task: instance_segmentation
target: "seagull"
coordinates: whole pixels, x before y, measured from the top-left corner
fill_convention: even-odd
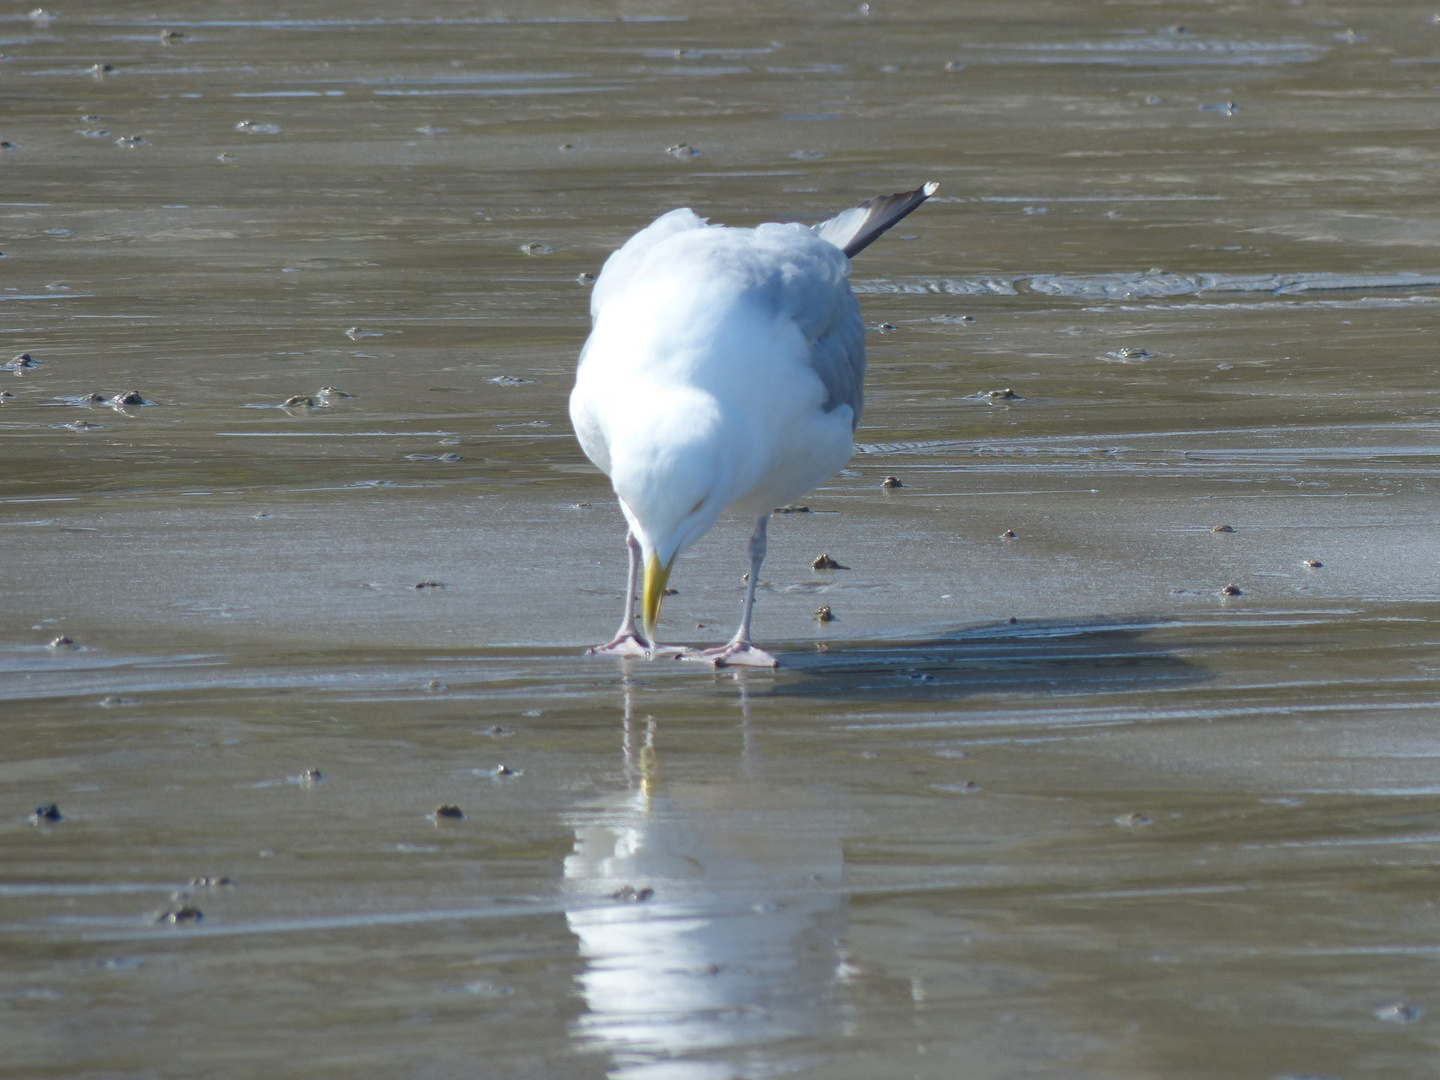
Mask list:
[[[622,657],[672,654],[725,666],[777,667],[777,659],[751,642],[752,615],[771,511],[818,486],[848,462],[863,406],[865,331],[848,277],[851,258],[924,202],[939,186],[932,181],[913,191],[873,198],[815,226],[770,223],[747,229],[712,225],[686,207],[665,213],[609,256],[593,288],[591,333],[580,355],[569,415],[584,454],[609,477],[627,523],[628,576],[623,620],[614,639],[589,653]],[[740,626],[729,643],[711,650],[660,650],[655,643],[660,608],[676,557],[702,537],[726,511],[757,520],[748,544],[750,566]],[[635,626],[637,588],[642,571],[641,628]]]

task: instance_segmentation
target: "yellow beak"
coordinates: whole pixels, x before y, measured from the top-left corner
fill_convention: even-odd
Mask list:
[[[649,642],[654,643],[659,612],[675,557],[671,558],[670,563],[662,568],[656,554],[652,552],[645,568],[642,608],[642,622],[645,635]]]

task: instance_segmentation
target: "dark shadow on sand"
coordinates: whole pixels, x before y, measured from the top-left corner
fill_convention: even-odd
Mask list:
[[[982,694],[1026,693],[1085,694],[1128,692],[1195,683],[1212,677],[1208,669],[1175,654],[1174,645],[1156,640],[1155,632],[1166,625],[1164,620],[1129,620],[1112,618],[1068,621],[1026,621],[970,627],[928,638],[829,644],[825,651],[785,652],[780,657],[782,670],[792,677],[777,682],[772,696],[787,697],[941,701]]]

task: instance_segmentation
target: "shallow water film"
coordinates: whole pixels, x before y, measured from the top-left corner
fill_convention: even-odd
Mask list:
[[[1435,138],[1440,42],[1434,7],[1409,3],[703,3],[105,4],[0,14],[0,1020],[0,1074],[7,1077],[992,1078],[1399,1078],[1435,1076],[1440,1055],[1440,354],[1440,145]],[[622,516],[570,434],[566,398],[588,322],[588,278],[631,232],[678,205],[731,225],[806,220],[929,180],[940,193],[854,262],[871,348],[867,407],[850,468],[773,522],[754,629],[783,662],[774,674],[583,657],[615,630],[625,570]],[[738,619],[748,522],[726,522],[677,562],[661,623],[669,641],[717,645]]]

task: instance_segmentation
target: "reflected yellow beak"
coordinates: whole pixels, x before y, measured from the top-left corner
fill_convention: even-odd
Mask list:
[[[649,642],[654,643],[659,612],[674,561],[674,555],[667,565],[662,568],[656,554],[652,552],[645,568],[642,608],[642,622],[645,635]]]

